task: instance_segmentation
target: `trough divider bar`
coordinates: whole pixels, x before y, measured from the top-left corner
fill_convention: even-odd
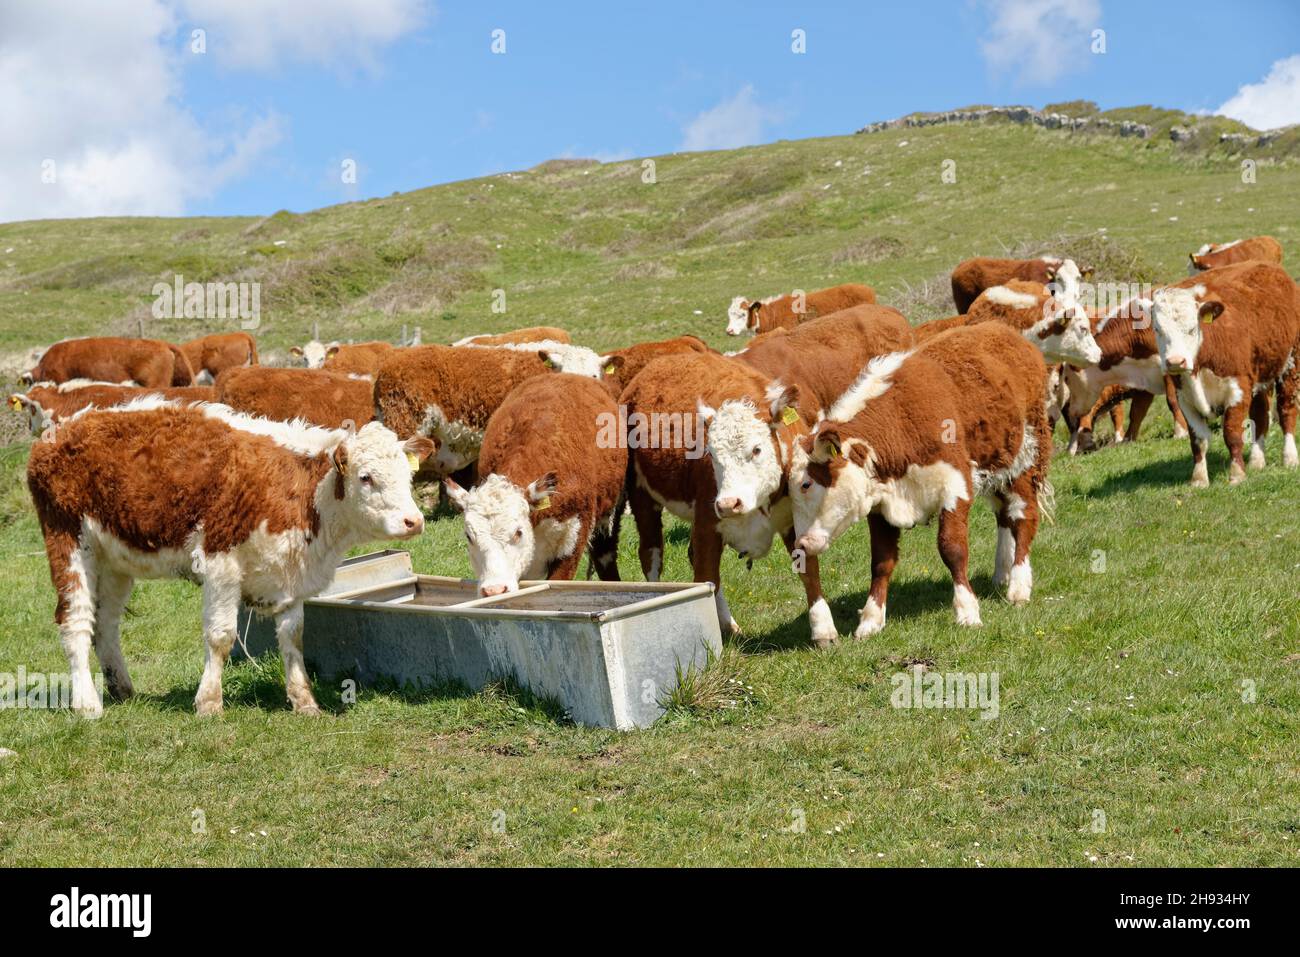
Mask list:
[[[418,576],[413,575],[372,584],[358,588],[319,596],[337,600],[345,600],[366,595],[378,591],[390,589],[406,585],[415,585],[418,581]]]
[[[497,595],[478,598],[443,607],[454,610],[480,607],[515,598],[521,596],[535,594],[549,590],[549,583],[543,583],[508,592]]]

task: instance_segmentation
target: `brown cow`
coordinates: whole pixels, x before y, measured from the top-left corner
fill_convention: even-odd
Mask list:
[[[569,333],[562,328],[545,326],[523,328],[499,334],[483,334],[465,337],[452,344],[458,346],[470,345],[493,346],[550,341],[565,344],[572,342]]]
[[[1091,269],[1080,269],[1072,260],[1049,256],[1044,256],[1036,259],[1004,259],[981,257],[964,260],[951,273],[951,285],[954,303],[959,313],[967,313],[978,296],[991,287],[1006,284],[1013,280],[1025,280],[1045,285],[1056,283],[1062,288],[1063,298],[1077,299],[1080,280],[1091,274]]]
[[[282,421],[298,420],[325,428],[359,427],[375,418],[372,382],[367,378],[349,376],[322,369],[303,369],[254,366],[227,370],[218,376],[215,386],[218,401],[244,413]]]
[[[66,383],[62,386],[33,386],[26,394],[16,393],[9,398],[12,408],[27,415],[33,435],[39,435],[52,426],[87,408],[108,408],[126,403],[145,395],[160,395],[166,399],[179,402],[216,401],[216,389],[210,386],[199,386],[153,389],[98,383],[76,384],[76,388],[68,388],[72,383]]]
[[[1254,440],[1250,457],[1251,468],[1264,467],[1264,440],[1269,424],[1268,390],[1275,388],[1278,418],[1284,434],[1283,464],[1290,469],[1300,464],[1295,443],[1296,393],[1300,383],[1300,289],[1283,268],[1273,264],[1251,261],[1206,271],[1153,293],[1151,312],[1162,370],[1177,377],[1179,402],[1189,426],[1193,459],[1192,486],[1205,487],[1209,481],[1205,455],[1210,435],[1208,419],[1222,413],[1225,442],[1231,457],[1229,481],[1232,485],[1244,479],[1244,424],[1248,414],[1254,425]]]
[[[287,694],[296,712],[320,714],[302,658],[303,601],[325,589],[348,550],[369,540],[408,539],[422,532],[424,521],[411,496],[411,473],[407,457],[428,455],[432,444],[418,437],[403,444],[388,430],[373,422],[355,433],[252,419],[219,404],[183,407],[147,396],[119,409],[85,412],[58,426],[50,438],[33,444],[26,477],[43,533],[56,600],[55,618],[72,675],[72,707],[87,717],[99,717],[103,706],[88,667],[92,643],[111,696],[121,700],[134,691],[119,644],[119,624],[136,578],[185,578],[202,583],[206,664],[194,703],[200,716],[222,711],[222,669],[237,636],[237,616],[241,600],[261,614],[273,615],[284,664]]]
[[[650,362],[663,356],[715,352],[695,335],[683,335],[671,339],[641,343],[606,353],[601,356],[602,380],[616,399],[629,382]]]
[[[25,383],[51,382],[57,384],[79,379],[118,384],[133,384],[147,388],[159,388],[190,385],[193,377],[186,359],[177,346],[161,340],[114,337],[92,337],[66,340],[53,344],[43,355],[35,368],[21,376]]]
[[[322,368],[339,374],[365,376],[373,380],[382,364],[398,347],[384,341],[371,341],[357,344],[331,344],[326,350]]]
[[[616,556],[628,457],[614,401],[602,385],[589,378],[560,373],[528,379],[511,391],[488,422],[478,463],[480,479],[468,492],[449,478],[445,483],[449,498],[463,512],[471,565],[482,595],[491,596],[518,589],[520,579],[572,579],[590,542],[592,564],[602,580],[618,580]]]
[[[1042,511],[1051,504],[1051,489],[1047,475],[1052,446],[1045,410],[1049,375],[1040,353],[1011,330],[996,322],[950,330],[909,352],[876,358],[798,446],[790,473],[797,546],[816,556],[858,520],[866,518],[871,530],[872,584],[854,636],[861,639],[884,628],[889,580],[897,560],[900,531],[938,516],[938,547],[954,583],[954,607],[959,625],[978,625],[982,622],[967,571],[969,509],[976,496],[986,496],[997,503],[998,538],[994,582],[1007,585],[1007,599],[1014,604],[1028,603],[1033,585],[1029,554]]]
[[[1070,293],[1029,280],[1010,280],[1004,285],[993,286],[980,293],[972,304],[964,322],[956,325],[966,326],[994,322],[1006,325],[1018,331],[1042,352],[1048,363],[1092,364],[1099,360],[1100,353],[1093,337],[1091,321],[1085,310]],[[918,341],[924,341],[929,337],[918,331]],[[917,328],[922,331],[931,322]]]
[[[229,332],[210,335],[188,341],[178,346],[190,366],[196,384],[204,385],[211,384],[224,369],[256,365],[258,361],[255,339],[246,332]]]
[[[792,328],[803,322],[860,304],[874,304],[877,296],[872,288],[863,284],[849,283],[807,293],[799,291],[790,294],[770,297],[763,300],[749,300],[744,297],[735,297],[728,309],[728,320],[726,331],[728,335],[761,334],[780,328]]]
[[[1260,236],[1221,244],[1206,243],[1195,252],[1189,254],[1188,276],[1193,276],[1202,271],[1252,260],[1277,264],[1282,264],[1283,251],[1279,242],[1271,236]]]

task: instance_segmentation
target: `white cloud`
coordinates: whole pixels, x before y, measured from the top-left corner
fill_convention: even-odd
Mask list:
[[[276,0],[270,3],[251,3],[246,0],[178,0],[187,19],[186,29],[201,28],[206,31],[207,51],[221,64],[237,68],[267,70],[295,61],[319,64],[342,69],[355,66],[373,70],[378,64],[378,50],[424,24],[433,14],[428,0]]]
[[[728,149],[755,144],[762,141],[766,128],[782,118],[780,112],[757,102],[753,85],[746,85],[732,97],[699,114],[684,127],[681,151],[694,151]]]
[[[989,0],[984,4],[991,15],[989,29],[980,43],[981,52],[988,63],[996,72],[1013,74],[1018,83],[1036,85],[1050,84],[1065,73],[1083,66],[1090,54],[1091,31],[1100,27],[1101,9],[1099,0]]]
[[[368,67],[379,46],[420,21],[427,7],[423,0],[280,0],[275,5],[245,5],[262,19],[251,19],[234,0],[62,0],[56,3],[0,3],[0,99],[4,115],[0,128],[0,220],[111,215],[179,215],[232,180],[246,175],[285,136],[285,120],[273,112],[205,126],[183,103],[183,68],[190,61],[189,34],[196,13],[206,16],[207,51],[229,67],[260,67],[302,60]],[[41,178],[52,162],[54,182]]]
[[[1263,81],[1259,83],[1242,85],[1235,95],[1215,110],[1217,114],[1237,119],[1258,130],[1265,130],[1300,123],[1300,53],[1284,59],[1276,61]]]

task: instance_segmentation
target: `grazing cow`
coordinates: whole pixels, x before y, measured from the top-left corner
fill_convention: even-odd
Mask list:
[[[426,345],[399,350],[387,359],[380,368],[374,386],[375,416],[399,434],[420,434],[434,439],[439,448],[429,467],[438,478],[465,468],[476,461],[489,419],[509,393],[524,380],[552,371],[538,350]]]
[[[659,581],[663,555],[662,509],[691,523],[689,554],[695,581],[713,582],[719,623],[724,632],[739,633],[719,578],[724,543],[749,560],[765,557],[778,533],[789,548],[793,542],[788,508],[782,509],[783,489],[764,488],[758,492],[773,503],[766,513],[758,507],[744,514],[719,513],[718,488],[711,459],[706,456],[705,420],[713,415],[713,409],[735,399],[758,410],[767,409],[769,378],[743,363],[712,353],[657,358],[633,379],[619,400],[627,412],[632,463],[627,495],[639,533],[639,559],[647,580]],[[835,640],[834,626],[821,591],[818,565],[811,560],[801,573],[812,617],[814,640],[827,645]],[[796,413],[788,423],[784,418],[764,426],[764,440],[755,444],[758,459],[786,461],[792,441],[807,428]]]
[[[913,343],[913,330],[901,313],[890,307],[864,303],[803,324],[782,334],[760,336],[734,356],[776,381],[775,392],[794,385],[799,394],[799,411],[812,421],[842,393],[872,357],[909,348]]]
[[[1271,236],[1261,236],[1222,244],[1207,243],[1203,245],[1194,253],[1189,254],[1188,276],[1193,276],[1202,271],[1252,260],[1277,264],[1282,264],[1283,252],[1280,243]]]
[[[1035,281],[1012,280],[1005,285],[994,286],[981,293],[971,305],[965,325],[975,325],[990,322],[1001,323],[1019,331],[1042,352],[1047,362],[1058,363],[1092,364],[1100,359],[1100,351],[1093,336],[1091,320],[1082,306],[1066,292],[1060,298],[1055,297],[1051,289]]]
[[[1122,419],[1116,421],[1116,442],[1136,441],[1140,427],[1155,395],[1164,394],[1175,421],[1175,436],[1186,436],[1186,421],[1178,404],[1174,379],[1161,372],[1155,334],[1151,324],[1148,300],[1134,299],[1121,305],[1096,322],[1094,336],[1102,355],[1095,365],[1065,367],[1064,376],[1068,389],[1065,417],[1071,430],[1070,455],[1091,448],[1092,423],[1097,416],[1127,398],[1132,398],[1128,428],[1124,431]]]
[[[465,337],[452,344],[458,346],[470,345],[493,346],[547,341],[566,344],[572,342],[569,334],[566,330],[556,327],[539,326],[523,328],[499,334],[483,334]]]
[[[600,357],[602,369],[602,380],[616,399],[629,382],[650,362],[663,356],[715,352],[695,335],[683,335],[671,339],[642,343],[606,353]]]
[[[27,415],[33,435],[40,435],[46,430],[86,408],[108,408],[126,403],[145,395],[159,395],[166,399],[179,402],[216,401],[216,389],[210,386],[196,386],[156,389],[150,389],[101,383],[81,383],[75,380],[56,387],[34,386],[26,394],[16,393],[9,398],[12,408]]]
[[[363,343],[339,345],[333,344],[327,348],[322,368],[335,373],[368,377],[373,381],[380,366],[398,347],[384,341],[371,341]]]
[[[1031,281],[1044,285],[1056,283],[1062,287],[1063,298],[1077,299],[1079,281],[1092,273],[1090,268],[1080,269],[1072,260],[1049,256],[1044,256],[1037,259],[1003,259],[980,257],[964,260],[952,271],[951,284],[954,303],[959,313],[968,313],[971,306],[980,294],[993,286],[1004,285],[1013,280]]]
[[[780,328],[792,328],[803,322],[857,305],[876,303],[876,295],[872,288],[863,284],[849,283],[807,293],[800,292],[770,297],[763,300],[749,300],[744,297],[735,297],[728,309],[728,320],[726,331],[728,335],[761,334]]]
[[[518,589],[520,579],[572,580],[589,542],[593,566],[602,580],[618,580],[616,552],[628,458],[614,401],[602,385],[584,377],[561,373],[527,379],[507,396],[488,422],[479,456],[479,483],[468,491],[449,478],[445,483],[449,499],[462,510],[471,564],[481,595],[491,596]]]
[[[228,370],[219,376],[215,386],[218,401],[247,414],[282,421],[298,420],[324,428],[359,427],[373,420],[375,411],[372,383],[368,378],[345,375],[324,369],[302,369],[256,366]]]
[[[258,361],[256,343],[252,336],[245,332],[230,332],[206,336],[183,343],[178,347],[186,359],[194,376],[194,383],[200,385],[210,385],[224,369],[256,365]]]
[[[272,615],[283,658],[288,697],[297,713],[319,714],[302,658],[303,601],[325,589],[348,549],[372,540],[407,539],[421,533],[425,521],[412,498],[410,456],[420,458],[432,451],[428,439],[414,438],[405,443],[374,422],[354,433],[251,418],[219,404],[183,407],[148,396],[118,409],[83,412],[60,425],[49,439],[33,445],[26,476],[41,526],[57,600],[55,616],[72,677],[74,709],[88,717],[99,717],[103,707],[89,670],[89,650],[94,646],[108,690],[118,700],[134,692],[119,644],[119,624],[136,578],[185,578],[202,584],[206,664],[194,703],[200,716],[222,711],[222,669],[237,636],[237,616],[241,600],[262,614]]]
[[[44,353],[36,367],[21,377],[25,383],[63,383],[77,378],[100,382],[136,385],[151,389],[191,385],[193,377],[188,362],[177,346],[161,340],[108,337],[93,337],[65,340],[54,344]]]
[[[1042,512],[1051,502],[1047,470],[1052,449],[1045,408],[1049,375],[1040,353],[1009,329],[995,322],[956,329],[930,340],[914,351],[875,358],[796,449],[790,475],[797,546],[815,556],[856,522],[866,517],[871,529],[872,583],[854,637],[868,637],[885,626],[888,584],[898,556],[899,531],[938,516],[938,547],[954,583],[954,607],[959,625],[980,625],[979,606],[967,576],[969,508],[975,495],[987,496],[996,507],[998,534],[994,582],[1007,585],[1007,599],[1014,604],[1028,603],[1033,586],[1029,552]]]
[[[1251,261],[1208,271],[1153,293],[1151,312],[1162,370],[1177,377],[1179,402],[1188,422],[1193,456],[1192,486],[1205,487],[1209,481],[1205,455],[1210,435],[1209,418],[1222,413],[1225,442],[1231,457],[1229,482],[1234,485],[1246,475],[1243,454],[1245,418],[1249,415],[1255,428],[1250,467],[1264,467],[1264,440],[1269,424],[1268,390],[1275,387],[1278,417],[1284,434],[1283,464],[1292,469],[1299,463],[1295,440],[1296,392],[1300,382],[1300,289],[1281,266]]]

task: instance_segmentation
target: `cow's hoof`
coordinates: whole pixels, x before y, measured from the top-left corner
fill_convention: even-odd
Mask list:
[[[1193,475],[1189,483],[1190,487],[1198,489],[1208,488],[1210,484],[1207,475]]]
[[[89,720],[96,720],[102,717],[103,713],[103,706],[98,700],[78,703],[74,701],[73,708],[74,712],[81,718]]]
[[[828,650],[834,646],[839,644],[840,638],[837,634],[829,637],[821,636],[823,637],[813,636],[811,640],[814,648],[820,651]]]
[[[223,712],[223,702],[219,699],[213,700],[210,699],[206,700],[196,700],[195,706],[197,716],[204,717],[219,715]]]
[[[1239,484],[1245,477],[1246,473],[1244,468],[1236,463],[1233,463],[1230,469],[1228,483],[1230,486]]]
[[[316,702],[313,700],[303,703],[293,703],[293,710],[295,714],[310,717],[319,717],[323,715],[322,710]]]
[[[1173,431],[1173,439],[1186,439],[1189,433],[1187,429],[1183,427],[1176,427]]]
[[[954,597],[954,609],[957,623],[962,626],[977,627],[983,625],[980,616],[978,599],[968,589],[962,588],[957,591]]]
[[[105,688],[110,697],[115,701],[122,702],[132,697],[135,693],[132,683],[129,678],[119,678],[110,673],[105,673]]]
[[[854,632],[854,639],[863,640],[880,632],[884,627],[886,620],[886,609],[876,603],[873,597],[861,610],[859,623]]]

